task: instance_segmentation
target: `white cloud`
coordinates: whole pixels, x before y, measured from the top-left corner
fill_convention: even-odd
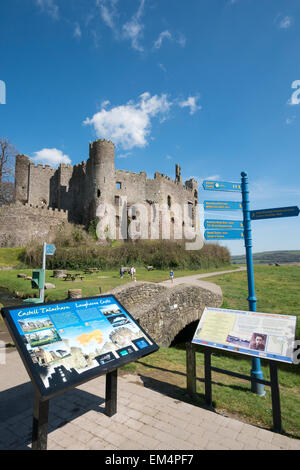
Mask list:
[[[154,43],[154,48],[159,50],[162,45],[163,40],[167,39],[174,42],[174,41],[182,47],[185,47],[186,43],[186,39],[184,35],[181,33],[180,32],[177,38],[172,35],[169,30],[165,30],[160,33],[157,39]]]
[[[36,0],[36,4],[40,7],[42,11],[46,13],[54,19],[58,19],[59,17],[59,7],[55,4],[54,0]]]
[[[145,49],[141,46],[139,42],[142,36],[143,31],[144,27],[143,23],[141,22],[141,18],[144,14],[144,10],[145,0],[141,0],[141,2],[137,12],[133,16],[130,21],[129,21],[123,25],[123,37],[130,40],[132,48],[137,50],[141,52]]]
[[[197,105],[197,101],[199,98],[199,96],[189,96],[186,100],[179,102],[179,105],[181,108],[188,107],[190,108],[190,114],[192,115],[196,113],[196,111],[201,110],[202,108],[201,106]]]
[[[114,31],[114,32],[118,37],[118,32],[117,28],[115,24],[115,21],[118,15],[116,6],[118,2],[118,0],[96,0],[96,4],[100,9],[101,18],[106,25],[107,26]]]
[[[101,107],[102,108],[106,108],[110,103],[110,101],[108,100],[104,100],[103,102],[102,100]]]
[[[163,94],[161,96],[155,95],[151,97],[150,93],[146,92],[139,96],[139,101],[135,103],[131,101],[124,105],[114,107],[109,110],[103,108],[91,118],[85,118],[84,125],[93,125],[98,137],[112,140],[116,144],[127,150],[136,147],[145,147],[148,143],[147,139],[150,133],[151,127],[151,119],[159,115],[165,117],[173,104],[167,100],[167,95]]]
[[[32,160],[38,163],[44,164],[52,166],[57,166],[62,163],[69,164],[71,163],[71,160],[68,155],[64,155],[62,151],[55,148],[49,149],[50,148],[45,148],[35,153],[32,159]]]
[[[81,38],[82,34],[80,26],[78,23],[75,23],[73,36],[79,38]]]
[[[130,152],[126,152],[128,153],[120,154],[116,157],[123,159],[125,159],[131,156],[132,154]]]
[[[281,18],[278,24],[278,27],[281,29],[286,29],[290,28],[293,22],[293,18],[290,16],[286,16],[283,18]]]
[[[166,159],[171,160],[173,157],[171,155],[167,154],[166,157]]]
[[[154,48],[159,49],[161,47],[162,43],[163,40],[166,39],[172,40],[172,36],[170,32],[167,29],[159,34],[158,38],[154,43]]]

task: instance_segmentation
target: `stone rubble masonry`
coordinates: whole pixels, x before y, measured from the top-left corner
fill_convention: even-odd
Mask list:
[[[135,282],[132,284],[116,287],[105,294],[114,294],[117,298],[147,332],[160,346],[167,347],[171,344],[175,337],[184,327],[193,322],[199,320],[205,307],[220,307],[222,304],[222,296],[201,287],[182,284],[172,288],[165,287],[154,283],[144,282]]]
[[[0,207],[0,248],[5,247],[24,246],[32,240],[51,241],[51,232],[61,224],[68,221],[68,213],[64,211],[60,211],[56,209],[47,208],[46,206],[42,207],[33,207],[28,204],[23,205],[19,201],[14,204]]]
[[[158,237],[162,238],[163,228],[166,224],[166,216],[171,227],[170,238],[174,240],[178,235],[173,233],[179,229],[179,236],[184,240],[184,226],[197,226],[198,208],[198,183],[192,178],[182,183],[181,170],[180,166],[176,165],[174,180],[156,171],[153,179],[148,179],[145,172],[135,173],[115,168],[115,145],[110,141],[99,139],[89,144],[89,159],[77,165],[62,164],[57,168],[52,168],[48,165],[36,165],[25,155],[16,156],[15,177],[15,201],[24,205],[37,208],[50,208],[62,211],[66,214],[69,222],[88,226],[91,221],[96,219],[97,208],[108,204],[114,208],[114,213],[110,215],[117,228],[116,233],[116,239],[124,239],[129,234],[124,234],[118,226],[121,217],[128,218],[129,205],[142,203],[147,209],[145,213],[137,214],[143,224],[147,220],[147,229],[146,238],[152,238],[151,225],[158,226]],[[19,237],[14,241],[14,225],[10,226],[11,208],[3,207],[1,213],[1,246],[14,246]],[[23,225],[24,238],[21,244],[22,246],[36,234],[29,223],[27,231],[28,217],[28,210],[24,215],[18,210],[19,225]],[[176,204],[182,208],[189,208],[181,220],[176,214]],[[42,230],[44,231],[45,225],[42,217],[46,213],[40,213]],[[120,202],[127,199],[127,206],[120,206]],[[130,214],[129,219],[133,218],[135,214]],[[164,213],[161,206],[165,206]]]

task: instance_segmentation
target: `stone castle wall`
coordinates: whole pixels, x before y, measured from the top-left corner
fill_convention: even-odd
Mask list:
[[[11,247],[24,246],[32,240],[51,242],[53,231],[60,225],[68,220],[68,213],[57,209],[51,209],[38,207],[34,207],[29,204],[16,203],[8,206],[4,206],[0,207],[0,248],[5,247]]]

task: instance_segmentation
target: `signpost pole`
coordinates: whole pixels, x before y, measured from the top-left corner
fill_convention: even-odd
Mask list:
[[[249,295],[247,299],[249,304],[249,310],[255,312],[257,299],[255,296],[254,273],[253,269],[252,248],[251,223],[249,194],[247,173],[243,172],[241,173],[242,181],[241,179],[242,194],[243,216],[244,234],[246,253],[247,272],[248,284],[248,293]],[[252,358],[252,363],[251,376],[259,379],[263,379],[263,374],[261,368],[261,363],[259,358]],[[252,392],[261,396],[265,396],[264,385],[252,381],[251,388]]]
[[[45,279],[46,261],[46,252],[47,244],[45,241],[43,244],[43,262],[42,267],[44,274],[44,279]],[[42,304],[44,301],[44,296],[45,286],[43,282],[43,285],[41,289],[40,290],[40,297]]]

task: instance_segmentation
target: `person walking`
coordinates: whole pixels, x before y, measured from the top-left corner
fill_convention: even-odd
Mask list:
[[[173,284],[174,278],[174,273],[172,269],[170,272],[170,279],[172,284]]]
[[[123,275],[124,273],[122,265],[120,268],[120,278],[123,279]]]

